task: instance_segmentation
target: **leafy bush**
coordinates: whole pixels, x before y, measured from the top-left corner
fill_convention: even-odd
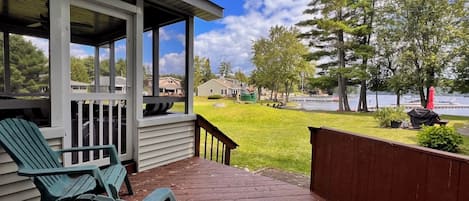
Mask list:
[[[208,96],[208,99],[221,99],[224,97],[222,95],[216,94],[214,95],[212,95]]]
[[[424,126],[422,130],[417,134],[417,140],[419,145],[430,148],[451,152],[458,152],[458,145],[461,145],[463,142],[461,135],[456,131],[454,127],[444,126]]]
[[[406,119],[407,115],[403,107],[383,107],[385,108],[381,108],[375,112],[374,116],[376,120],[378,120],[380,127],[390,127],[391,125],[391,121],[402,121]]]

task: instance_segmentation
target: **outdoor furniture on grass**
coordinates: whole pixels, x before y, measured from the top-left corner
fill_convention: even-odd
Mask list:
[[[143,201],[176,201],[176,199],[174,193],[168,188],[158,188],[144,198]],[[80,196],[74,201],[124,201],[119,199],[116,200],[112,198],[100,195],[86,194]]]
[[[79,147],[55,151],[50,148],[42,134],[34,123],[20,119],[5,119],[0,122],[0,144],[16,163],[18,167],[18,175],[23,176],[31,177],[41,194],[41,200],[45,201],[54,200],[72,200],[81,195],[87,193],[107,193],[111,198],[119,199],[118,192],[123,182],[125,181],[129,194],[133,194],[126,170],[119,160],[115,147],[112,145],[108,145],[89,147]],[[97,166],[93,165],[66,167],[63,166],[58,159],[64,152],[71,152],[91,150],[104,150],[110,151],[110,166],[102,170]],[[73,177],[68,176],[73,174]]]
[[[428,109],[422,108],[415,108],[417,109],[413,109],[407,113],[410,117],[411,123],[413,128],[419,129],[422,125],[433,126],[434,124],[445,125],[449,122],[446,120],[441,120],[438,114]]]

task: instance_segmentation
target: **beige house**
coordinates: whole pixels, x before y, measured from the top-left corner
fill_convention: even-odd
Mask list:
[[[181,80],[171,77],[162,77],[159,79],[159,83],[160,95],[182,95],[183,93],[183,88],[181,84]]]
[[[220,78],[218,79],[212,79],[204,83],[197,87],[197,96],[221,95],[226,97],[230,97],[235,96],[235,95],[240,93],[243,87],[243,83],[235,79],[225,78]]]

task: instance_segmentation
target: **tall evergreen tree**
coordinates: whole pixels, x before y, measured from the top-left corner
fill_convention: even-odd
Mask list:
[[[229,62],[222,61],[220,64],[219,69],[219,73],[221,77],[229,77],[231,75],[232,71],[232,64]]]
[[[203,63],[201,67],[202,81],[203,83],[215,78],[216,76],[212,73],[210,61],[208,58],[203,58]]]
[[[36,47],[29,41],[26,41],[21,35],[10,34],[10,59],[9,57],[11,74],[11,92],[16,93],[37,93],[48,86],[49,80],[48,72],[49,74],[48,60],[44,53]],[[1,44],[3,44],[3,38],[1,38]],[[0,54],[3,54],[3,47]]]
[[[364,33],[368,24],[357,27],[357,19],[355,11],[357,1],[335,0],[314,0],[307,5],[310,7],[303,12],[311,18],[307,20],[297,23],[298,26],[310,28],[298,36],[309,41],[309,45],[312,50],[308,57],[309,60],[319,60],[318,68],[321,68],[322,72],[325,76],[331,76],[337,78],[339,101],[339,111],[350,111],[350,107],[348,102],[347,89],[347,84],[353,75],[353,71],[352,66],[356,65],[356,55],[351,50],[355,44],[353,34]]]

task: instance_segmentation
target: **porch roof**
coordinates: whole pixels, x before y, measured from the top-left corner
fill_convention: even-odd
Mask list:
[[[49,0],[22,1],[10,0],[4,0],[0,2],[0,30],[2,31],[44,38],[49,38]],[[97,46],[107,44],[109,41],[121,39],[125,36],[126,26],[125,20],[109,16],[82,8],[71,5],[70,13],[71,41],[75,43]],[[147,30],[155,26],[169,24],[183,20],[187,16],[196,16],[206,20],[212,20],[222,18],[224,9],[208,0],[145,0],[144,23],[144,29]],[[120,0],[134,5],[135,0]]]
[[[325,200],[306,189],[267,177],[254,174],[246,171],[199,158],[194,157],[188,159],[172,163],[168,165],[134,174],[130,178],[135,194],[132,196],[120,196],[125,200],[141,200],[156,188],[165,187],[171,188],[175,194],[177,200],[192,200],[196,201],[215,200],[252,200],[301,200],[322,201]],[[121,192],[126,192],[125,189]]]

